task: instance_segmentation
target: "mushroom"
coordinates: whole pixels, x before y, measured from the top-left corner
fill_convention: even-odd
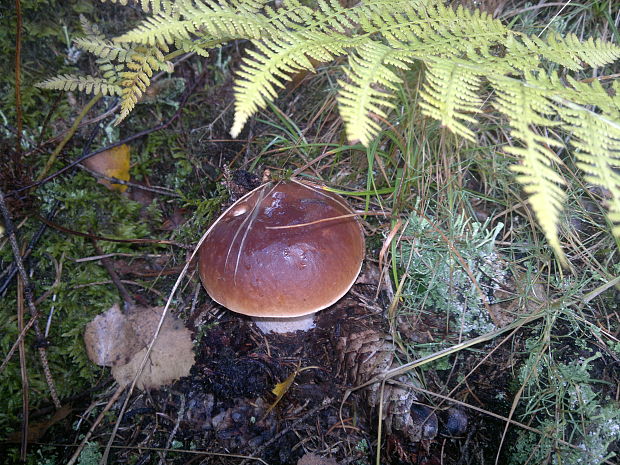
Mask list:
[[[254,317],[257,324],[264,332],[285,332],[308,329],[314,326],[313,314],[335,303],[351,288],[359,273],[365,252],[364,235],[359,222],[343,198],[316,184],[293,180],[264,184],[242,197],[221,215],[206,234],[199,252],[199,269],[203,284],[212,299],[230,310]]]

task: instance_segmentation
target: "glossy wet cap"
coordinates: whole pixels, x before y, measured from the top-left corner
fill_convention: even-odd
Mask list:
[[[227,210],[213,225],[200,249],[199,268],[202,281],[212,299],[233,311],[256,317],[292,317],[309,314],[332,305],[350,289],[360,271],[365,249],[363,231],[356,217],[350,215],[352,211],[343,198],[316,185],[294,181],[265,184],[243,197]]]

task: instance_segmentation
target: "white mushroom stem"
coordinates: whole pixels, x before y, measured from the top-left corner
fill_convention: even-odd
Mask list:
[[[261,331],[266,334],[271,333],[291,333],[297,331],[306,331],[315,327],[314,314],[310,314],[291,318],[272,318],[254,317],[253,320]]]

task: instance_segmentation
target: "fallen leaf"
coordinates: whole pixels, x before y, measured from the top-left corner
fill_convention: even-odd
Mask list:
[[[137,338],[134,330],[131,324],[128,324],[127,317],[121,312],[118,304],[114,304],[111,308],[88,323],[84,335],[84,339],[89,359],[98,365],[105,366],[111,366],[120,365],[128,363],[136,352],[145,346]]]
[[[272,389],[272,393],[276,395],[275,401],[270,405],[265,414],[268,414],[280,401],[290,388],[296,377],[300,373],[307,370],[311,369],[320,368],[316,366],[312,366],[301,368],[301,370],[299,365],[297,365],[294,371],[285,380],[281,382],[276,384],[274,388]]]
[[[129,173],[130,165],[130,147],[124,144],[117,147],[107,150],[87,159],[83,163],[87,168],[98,173],[109,177],[113,177],[125,181],[129,181],[130,177]],[[108,189],[123,192],[127,189],[127,185],[112,183],[105,179],[99,179],[98,182],[106,186]]]
[[[288,391],[290,387],[294,381],[298,373],[298,368],[281,383],[277,383],[275,387],[273,388],[272,393],[276,395],[276,399],[270,406],[266,412],[270,412],[279,402]]]
[[[120,385],[128,385],[132,383],[141,365],[161,318],[163,307],[131,307],[124,315],[117,304],[88,324],[84,337],[89,358],[99,365],[112,366],[112,375]],[[138,379],[136,386],[140,389],[155,389],[188,375],[194,363],[191,334],[181,321],[167,313],[163,321],[161,329],[144,368]]]
[[[297,465],[338,465],[338,462],[333,458],[328,458],[322,457],[318,455],[310,453],[307,453],[298,460]]]

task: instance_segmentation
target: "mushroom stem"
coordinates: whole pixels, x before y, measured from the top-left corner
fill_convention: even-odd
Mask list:
[[[298,331],[306,331],[315,327],[314,314],[309,314],[291,318],[259,317],[252,318],[258,328],[265,334],[272,333],[288,333]]]

